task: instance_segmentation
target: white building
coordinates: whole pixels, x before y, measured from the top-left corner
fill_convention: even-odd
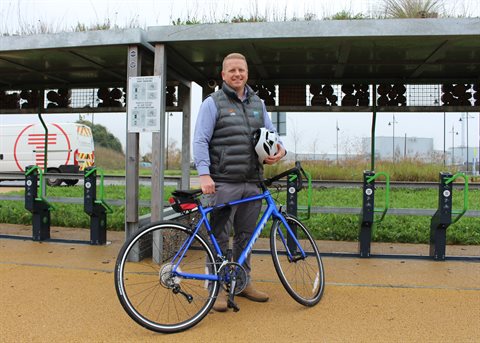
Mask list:
[[[405,136],[395,137],[379,136],[375,138],[375,157],[381,159],[385,159],[400,160],[406,158],[415,158],[427,161],[431,161],[434,156],[434,143],[433,138],[413,137],[409,137]],[[371,148],[371,137],[362,139],[363,152],[369,152]]]

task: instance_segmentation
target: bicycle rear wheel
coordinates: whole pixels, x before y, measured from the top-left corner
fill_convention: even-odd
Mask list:
[[[289,227],[293,229],[296,227],[296,237],[306,256],[303,258],[301,252],[286,227],[281,220],[275,219],[273,223],[270,236],[271,252],[272,257],[275,268],[280,280],[287,291],[296,301],[305,306],[313,306],[319,302],[323,294],[324,288],[324,273],[323,264],[316,244],[308,230],[297,218],[285,214],[284,216]]]
[[[115,273],[115,285],[118,297],[123,307],[130,317],[139,324],[150,330],[167,333],[178,332],[189,328],[200,322],[209,311],[213,305],[219,290],[219,281],[206,281],[205,276],[216,276],[215,258],[209,246],[203,237],[195,235],[191,246],[186,250],[182,259],[178,262],[172,260],[179,250],[184,250],[183,246],[192,235],[191,229],[181,224],[172,222],[151,223],[128,240],[121,249],[116,262]],[[174,268],[181,273],[196,274],[200,279],[183,277],[173,272]]]

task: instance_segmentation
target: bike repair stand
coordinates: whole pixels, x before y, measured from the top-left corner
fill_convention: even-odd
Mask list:
[[[106,244],[106,237],[107,213],[113,213],[112,209],[107,205],[103,199],[103,172],[100,171],[101,178],[100,187],[100,199],[97,200],[96,184],[97,180],[97,167],[87,167],[84,172],[84,210],[90,217],[90,245],[102,245]]]
[[[375,180],[371,179],[376,173],[372,171],[364,171],[363,176],[363,198],[361,211],[360,216],[359,248],[360,257],[370,257],[372,230],[374,222],[374,211],[375,189]]]
[[[287,176],[287,197],[286,201],[287,205],[287,210],[286,208],[287,213],[293,216],[297,217],[298,209],[298,193],[299,189],[298,178],[297,174],[291,174]],[[296,244],[292,240],[289,234],[287,237],[287,245],[290,250],[292,254],[296,252]],[[293,232],[296,237],[297,235],[297,229],[296,224],[292,223],[289,223]],[[300,162],[295,162],[295,166],[300,169]]]
[[[439,174],[440,180],[438,198],[438,209],[432,217],[430,227],[430,247],[429,256],[438,261],[444,261],[446,253],[446,231],[449,226],[450,225],[458,221],[468,209],[468,177],[463,173],[458,173],[453,176],[447,172],[443,172]],[[453,200],[453,182],[457,177],[462,177],[464,180],[464,205],[462,211],[454,211],[452,206]],[[452,221],[452,213],[457,215]]]
[[[453,175],[447,172],[442,172],[440,175],[440,180],[438,198],[438,206],[437,210],[431,219],[430,228],[430,247],[429,254],[434,260],[441,261],[445,261],[446,243],[446,230],[452,221],[452,182],[447,182]]]
[[[371,251],[372,230],[375,224],[381,222],[384,218],[389,206],[390,179],[388,174],[384,172],[375,173],[374,171],[364,171],[363,178],[363,197],[362,206],[359,218],[360,218],[359,247],[359,253],[360,257],[365,258],[370,257]],[[384,208],[378,209],[375,208],[375,179],[380,176],[384,176],[386,180],[385,183],[385,203]],[[375,220],[375,212],[380,212],[382,213],[379,219]]]
[[[51,224],[50,211],[54,209],[54,208],[42,195],[38,196],[38,186],[42,187],[43,190],[45,186],[42,171],[38,166],[27,166],[25,174],[25,208],[32,213],[32,239],[35,241],[41,241],[50,239],[50,222]]]

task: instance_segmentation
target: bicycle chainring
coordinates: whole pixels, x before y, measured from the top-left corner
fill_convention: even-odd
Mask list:
[[[238,263],[234,262],[228,262],[222,266],[218,272],[223,287],[229,294],[232,281],[235,277],[235,285],[234,292],[236,296],[243,291],[247,285],[248,280],[247,279],[247,275],[246,271],[244,267]]]

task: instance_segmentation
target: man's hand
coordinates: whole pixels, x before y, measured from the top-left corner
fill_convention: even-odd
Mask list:
[[[201,175],[199,176],[200,184],[203,194],[211,194],[215,193],[215,184],[212,178],[208,174],[206,175]]]
[[[275,155],[267,157],[264,161],[265,164],[267,164],[271,165],[276,163],[282,158],[286,155],[286,151],[283,147],[283,146],[277,143],[277,152]]]

